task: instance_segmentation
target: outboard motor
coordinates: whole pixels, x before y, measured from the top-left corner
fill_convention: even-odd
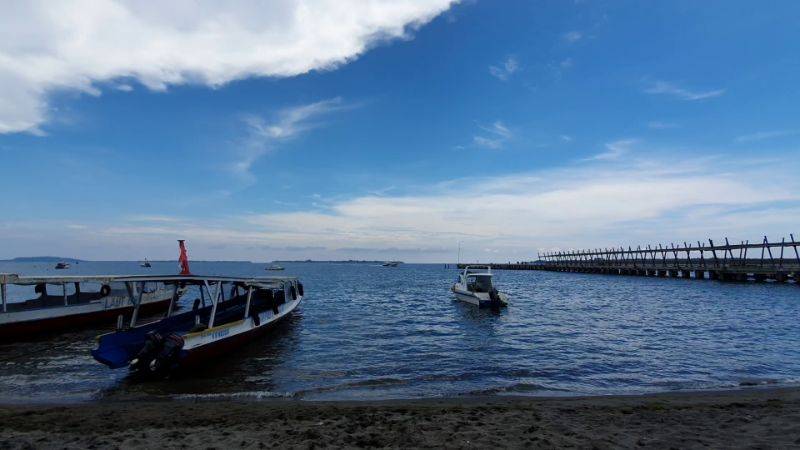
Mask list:
[[[304,296],[304,288],[302,283],[298,282],[297,285],[298,292],[301,297]]]
[[[130,368],[138,372],[147,371],[151,363],[156,357],[163,344],[164,338],[156,331],[147,332],[144,345],[135,358],[130,361]]]
[[[178,357],[180,351],[184,345],[184,339],[179,335],[173,333],[167,336],[164,340],[161,350],[156,357],[150,364],[150,371],[154,374],[165,374],[172,368]]]
[[[156,331],[151,331],[146,335],[145,344],[135,358],[131,360],[130,366],[136,373],[150,377],[166,375],[175,363],[184,344],[184,339],[180,336],[176,334],[170,334],[164,337]]]
[[[491,301],[491,304],[492,308],[496,308],[500,306],[501,306],[502,302],[500,298],[499,294],[496,288],[492,288],[489,292],[489,296]]]

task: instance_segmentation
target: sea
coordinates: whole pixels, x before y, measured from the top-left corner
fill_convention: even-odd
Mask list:
[[[112,370],[94,361],[89,352],[96,345],[95,336],[113,329],[113,324],[53,335],[26,342],[0,343],[0,398],[7,402],[60,402],[151,399],[234,399],[365,400],[499,395],[546,396],[572,396],[651,393],[669,391],[732,389],[754,386],[798,384],[800,374],[800,286],[793,283],[744,283],[533,271],[495,271],[495,285],[510,296],[510,306],[499,311],[485,310],[454,300],[450,290],[458,271],[443,264],[403,264],[395,268],[366,263],[282,263],[285,272],[265,272],[265,263],[193,261],[191,267],[196,274],[242,276],[282,275],[299,277],[306,288],[303,302],[291,316],[268,334],[223,357],[209,362],[188,374],[159,381],[131,380],[126,369]],[[154,262],[151,269],[140,268],[138,262],[81,262],[66,270],[53,270],[53,264],[0,262],[0,272],[63,275],[98,274],[176,274],[176,262]],[[194,297],[189,294],[181,300],[185,308]]]

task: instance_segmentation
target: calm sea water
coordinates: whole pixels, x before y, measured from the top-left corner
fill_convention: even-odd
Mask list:
[[[407,264],[393,269],[365,264],[286,263],[285,275],[298,275],[306,286],[306,298],[291,318],[272,333],[186,377],[156,382],[135,382],[126,378],[126,370],[111,370],[95,362],[88,354],[102,328],[73,332],[34,342],[0,345],[0,398],[6,401],[86,400],[112,398],[222,396],[267,398],[288,397],[318,400],[408,398],[482,394],[545,395],[609,394],[735,387],[743,384],[796,383],[800,378],[800,285],[738,284],[691,280],[514,271],[497,271],[496,284],[511,296],[511,306],[497,313],[454,301],[448,289],[457,273],[440,265]],[[66,271],[54,271],[51,264],[0,264],[0,271],[26,274],[175,273],[175,263],[154,263],[152,269],[140,269],[135,262],[87,262]],[[267,275],[262,264],[192,262],[194,273],[238,275]]]

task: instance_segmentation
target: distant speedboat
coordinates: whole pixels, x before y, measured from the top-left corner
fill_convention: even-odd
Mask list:
[[[147,258],[146,257],[144,261],[140,263],[140,267],[147,268],[148,268],[152,267],[150,262],[149,262]]]
[[[480,307],[504,307],[508,305],[508,298],[506,294],[498,292],[493,285],[492,280],[493,275],[489,266],[467,266],[459,276],[456,283],[451,288],[457,299],[474,305]]]
[[[285,270],[284,267],[274,264],[271,265],[266,267],[265,270],[270,271],[281,271]]]
[[[63,269],[67,269],[70,268],[70,264],[65,262],[59,262],[55,265],[55,269],[59,269],[59,270]]]
[[[397,266],[402,263],[399,261],[388,261],[384,263],[383,262],[382,267],[397,267]]]

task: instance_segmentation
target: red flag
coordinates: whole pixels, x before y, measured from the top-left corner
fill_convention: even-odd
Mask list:
[[[178,240],[179,244],[180,251],[179,260],[180,268],[181,270],[180,275],[191,275],[189,267],[189,263],[186,248],[183,240]]]

